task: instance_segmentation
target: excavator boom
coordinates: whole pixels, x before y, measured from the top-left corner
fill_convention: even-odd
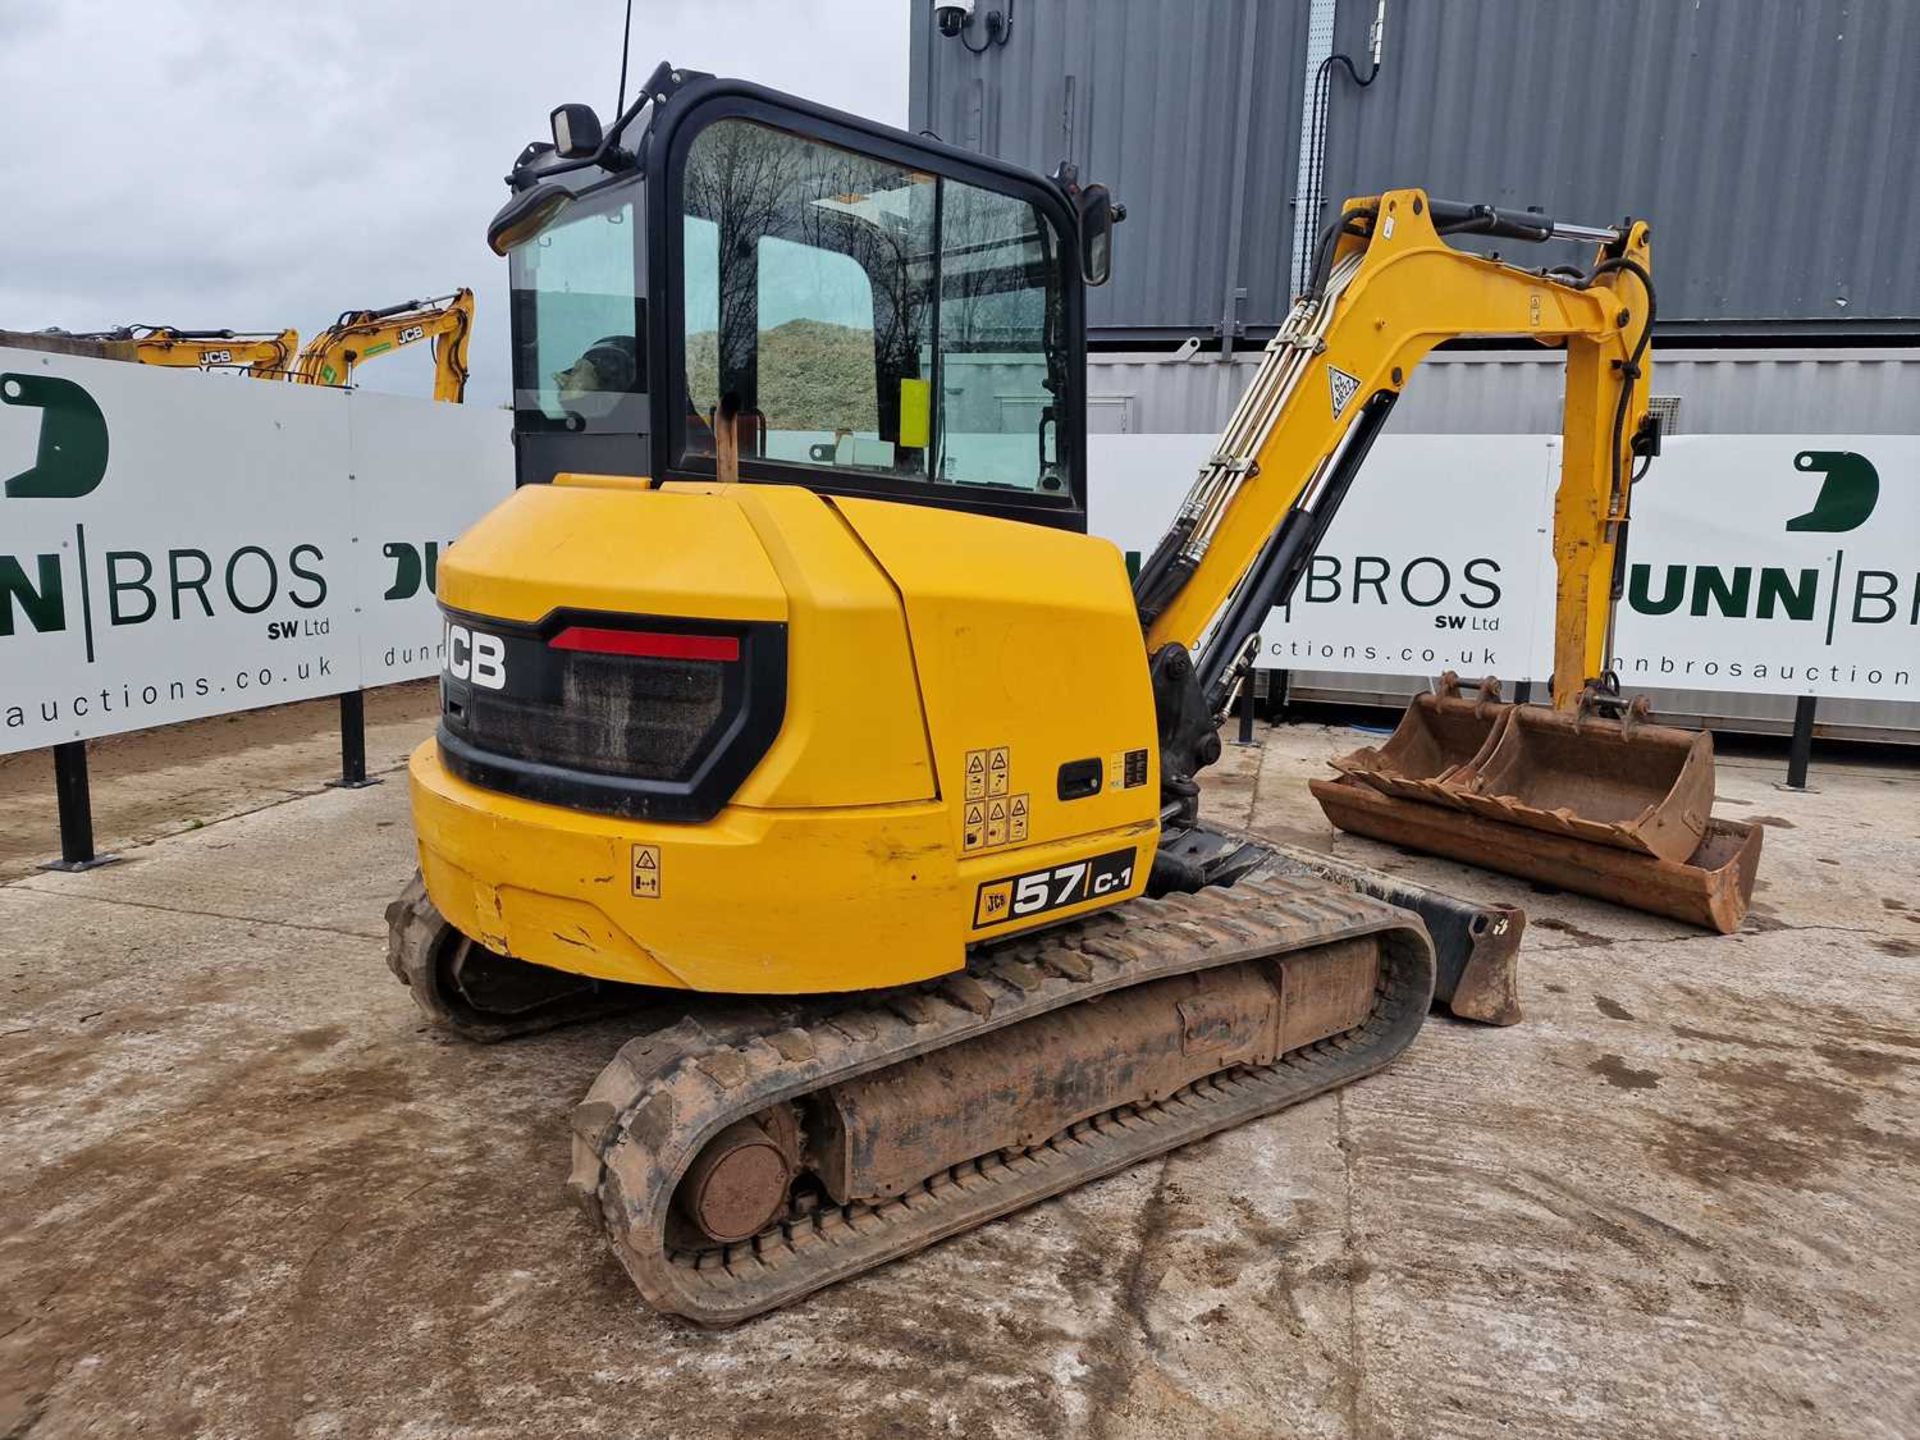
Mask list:
[[[1213,455],[1136,583],[1150,653],[1175,644],[1195,652],[1202,686],[1218,708],[1250,637],[1299,579],[1397,398],[1426,354],[1443,340],[1508,335],[1565,347],[1567,366],[1562,468],[1555,506],[1554,552],[1558,575],[1554,661],[1555,704],[1572,708],[1588,680],[1605,671],[1615,555],[1626,533],[1632,448],[1646,421],[1650,365],[1644,361],[1654,304],[1648,226],[1558,227],[1544,216],[1429,200],[1420,190],[1403,190],[1350,201],[1323,239],[1311,286],[1270,346]],[[1603,240],[1594,268],[1582,275],[1533,270],[1453,248],[1443,235],[1462,232],[1530,239],[1565,238],[1568,230]]]
[[[1328,817],[1342,828],[1590,892],[1723,930],[1738,928],[1752,890],[1760,840],[1751,827],[1711,819],[1714,778],[1711,736],[1645,723],[1645,704],[1621,702],[1610,669],[1612,631],[1636,461],[1658,454],[1658,427],[1648,418],[1649,340],[1656,305],[1647,225],[1567,226],[1539,214],[1429,199],[1416,189],[1351,200],[1321,238],[1309,287],[1268,349],[1223,436],[1134,585],[1155,676],[1168,822],[1191,827],[1197,822],[1195,774],[1219,753],[1214,726],[1253,664],[1248,648],[1273,607],[1288,600],[1416,365],[1439,342],[1462,337],[1521,337],[1566,350],[1561,473],[1553,509],[1556,592],[1551,713],[1497,703],[1497,684],[1468,702],[1453,677],[1409,708],[1391,744],[1337,759],[1342,780],[1312,782]],[[1531,270],[1449,246],[1452,233],[1517,240],[1594,239],[1600,246],[1590,270]],[[1354,876],[1358,888],[1385,895],[1381,879]]]
[[[231,330],[186,330],[175,327],[139,324],[118,327],[114,330],[73,334],[59,332],[64,340],[96,346],[101,357],[176,368],[239,369],[258,379],[285,379],[290,374],[299,348],[298,331],[291,329],[274,332],[238,332]]]
[[[412,300],[378,310],[349,311],[308,343],[298,356],[293,378],[302,384],[350,385],[356,365],[425,339],[431,342],[435,371],[434,400],[458,403],[463,399],[468,375],[468,350],[474,310],[473,292],[464,288],[450,295],[426,300]]]

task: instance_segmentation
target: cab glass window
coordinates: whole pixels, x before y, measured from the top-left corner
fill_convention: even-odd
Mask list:
[[[746,458],[937,484],[988,486],[1047,494],[1068,492],[1053,402],[1064,398],[1069,364],[1061,313],[1060,246],[1047,220],[1027,202],[752,122],[726,118],[701,129],[689,148],[682,189],[685,405],[677,440],[682,457],[708,454],[721,401],[731,396],[740,414],[740,452]]]
[[[645,430],[644,286],[633,201],[608,199],[575,203],[554,225],[510,251],[511,302],[514,307],[514,407],[524,419],[569,428]]]

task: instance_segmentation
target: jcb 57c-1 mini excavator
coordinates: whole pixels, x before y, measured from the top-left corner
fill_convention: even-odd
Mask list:
[[[1554,544],[1561,593],[1554,694],[1569,704],[1604,667],[1611,578],[1644,422],[1652,296],[1646,226],[1580,227],[1401,190],[1350,202],[1319,240],[1312,283],[1269,348],[1253,391],[1139,582],[1086,524],[1084,287],[1107,278],[1117,208],[1103,187],[1017,168],[761,88],[661,66],[612,126],[573,104],[520,157],[489,240],[510,262],[518,488],[442,560],[443,716],[409,767],[422,876],[390,909],[390,962],[430,1017],[489,1040],[628,1005],[638,1029],[574,1111],[572,1183],[650,1303],[707,1325],[732,1323],[1133,1162],[1370,1074],[1413,1040],[1436,988],[1435,948],[1417,912],[1276,864],[1260,844],[1201,823],[1196,775],[1219,755],[1217,726],[1257,626],[1298,577],[1417,362],[1438,341],[1467,333],[1524,336],[1567,349],[1564,465]],[[1587,272],[1532,271],[1450,247],[1452,233],[1591,240],[1599,257]]]

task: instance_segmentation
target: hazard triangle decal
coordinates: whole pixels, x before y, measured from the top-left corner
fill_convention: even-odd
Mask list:
[[[1333,418],[1338,419],[1357,391],[1360,384],[1359,378],[1329,364],[1328,370]]]

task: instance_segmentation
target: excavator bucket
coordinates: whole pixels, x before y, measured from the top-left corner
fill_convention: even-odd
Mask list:
[[[1714,794],[1713,741],[1706,733],[1527,706],[1514,707],[1498,739],[1473,772],[1445,785],[1457,804],[1487,818],[1681,862],[1689,858],[1705,837]]]
[[[1702,844],[1681,864],[1647,854],[1504,824],[1435,805],[1388,796],[1350,777],[1309,780],[1309,788],[1332,824],[1344,831],[1536,881],[1727,934],[1738,931],[1750,906],[1764,830],[1742,822],[1712,819]]]
[[[1504,732],[1511,706],[1498,703],[1498,682],[1487,682],[1473,699],[1462,696],[1457,677],[1449,671],[1437,692],[1419,694],[1407,708],[1389,740],[1380,748],[1366,747],[1331,761],[1335,769],[1390,795],[1459,807],[1452,785],[1464,783],[1490,754]]]
[[[1354,752],[1331,762],[1343,779],[1311,782],[1312,792],[1336,827],[1728,932],[1740,925],[1750,902],[1761,836],[1749,827],[1713,819],[1714,769],[1711,735],[1646,723],[1642,701],[1615,717],[1596,715],[1588,704],[1573,712],[1489,704],[1487,686],[1478,701],[1465,700],[1449,677],[1439,694],[1417,697],[1386,746]]]

